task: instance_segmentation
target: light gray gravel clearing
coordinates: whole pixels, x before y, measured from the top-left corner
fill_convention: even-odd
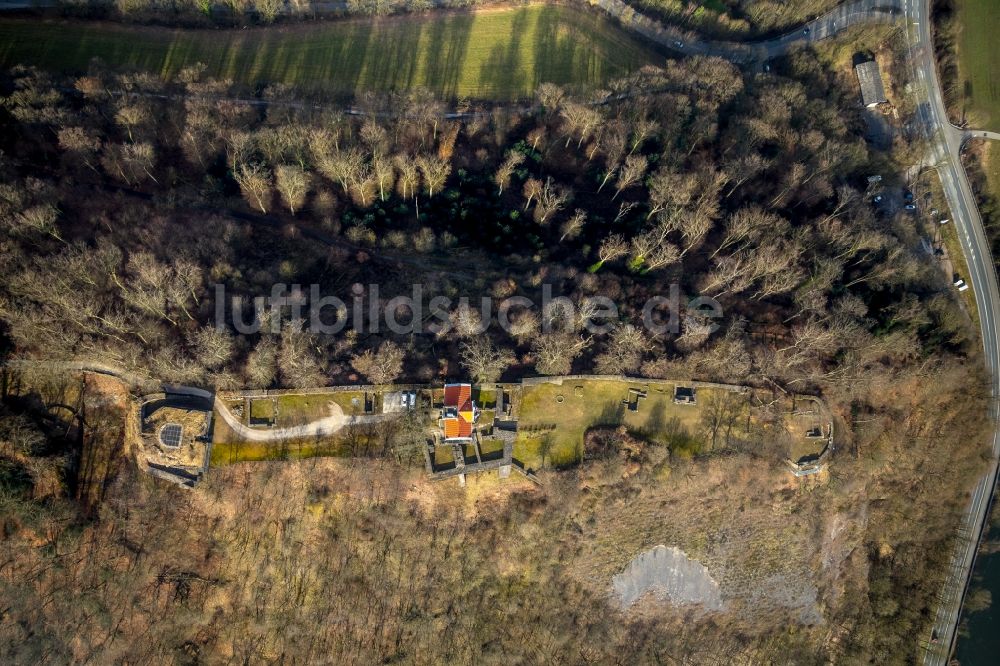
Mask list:
[[[678,548],[659,545],[636,556],[623,572],[613,577],[612,586],[622,605],[625,609],[647,593],[652,593],[658,598],[679,606],[686,605],[701,605],[706,610],[721,610],[723,606],[719,585],[700,562],[690,559]]]

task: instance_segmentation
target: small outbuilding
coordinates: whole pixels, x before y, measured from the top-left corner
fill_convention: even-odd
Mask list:
[[[696,394],[696,389],[692,387],[675,386],[674,395],[674,403],[680,405],[697,405]]]
[[[876,61],[870,60],[858,64],[855,68],[855,71],[860,84],[862,99],[864,106],[868,108],[874,108],[888,101],[885,95],[884,87],[879,67]]]

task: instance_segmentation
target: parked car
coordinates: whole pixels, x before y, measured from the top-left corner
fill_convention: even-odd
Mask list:
[[[956,274],[953,280],[953,285],[961,292],[967,290],[968,286],[964,279]]]
[[[905,205],[905,209],[909,211],[915,211],[918,207],[914,204],[910,203]]]
[[[943,225],[949,223],[950,221],[950,219],[948,218],[944,218],[939,221],[939,224]]]
[[[882,202],[883,198],[882,195],[877,195],[873,198],[873,202],[877,204]]]

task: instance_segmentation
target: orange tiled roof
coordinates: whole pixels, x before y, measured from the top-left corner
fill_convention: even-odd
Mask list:
[[[447,418],[442,420],[442,423],[445,439],[449,439],[459,437],[459,424],[457,418]]]
[[[473,423],[475,418],[474,407],[471,397],[471,384],[451,384],[445,386],[444,395],[444,408],[451,408],[456,410],[458,416],[452,416],[442,419],[442,427],[444,431],[445,439],[471,437],[473,429]]]
[[[473,428],[473,423],[463,418],[457,417],[449,417],[441,420],[441,424],[443,428],[445,439],[471,437]]]
[[[445,386],[444,399],[444,407],[450,407],[461,408],[471,401],[471,384],[452,384]]]

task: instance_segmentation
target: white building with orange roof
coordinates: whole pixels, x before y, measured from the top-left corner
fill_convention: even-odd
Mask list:
[[[472,441],[474,427],[479,415],[479,411],[472,398],[472,385],[467,383],[445,384],[444,393],[443,408],[439,424],[444,435],[444,442],[457,442]]]

